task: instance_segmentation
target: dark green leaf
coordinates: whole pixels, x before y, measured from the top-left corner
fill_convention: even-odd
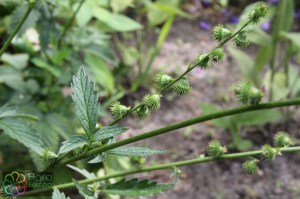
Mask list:
[[[16,110],[15,108],[11,107],[7,106],[9,105],[5,105],[1,107],[0,108],[0,119],[5,118],[9,118],[7,117],[13,118],[11,117],[16,118],[20,118],[32,120],[38,120],[38,118],[32,115],[26,114],[21,113]]]
[[[111,154],[123,156],[132,157],[140,156],[141,157],[145,157],[150,155],[166,153],[168,151],[162,150],[154,150],[149,148],[141,147],[124,146],[120,146],[122,147],[119,147],[112,149],[108,151],[107,152]]]
[[[116,183],[105,186],[102,190],[102,192],[109,194],[116,195],[132,197],[150,196],[157,195],[174,187],[175,184],[157,184],[157,182],[146,180],[133,179],[126,181],[125,179]]]
[[[56,77],[59,77],[61,73],[61,71],[57,68],[56,67],[49,64],[45,61],[42,59],[36,57],[36,58],[31,59],[31,63],[32,62],[38,67],[44,69],[49,72]]]
[[[113,137],[116,135],[122,134],[123,133],[127,131],[128,129],[129,128],[118,126],[108,126],[104,127],[96,131],[94,135],[94,140],[96,141],[100,141],[108,138]]]
[[[73,77],[73,83],[71,84],[72,92],[72,98],[74,102],[75,106],[75,110],[78,117],[83,128],[87,135],[89,135],[94,134],[98,115],[98,94],[95,88],[94,82],[90,81],[90,79],[85,73],[83,65],[79,70],[76,76]]]
[[[58,153],[60,154],[68,152],[79,147],[81,147],[89,143],[88,142],[88,141],[86,137],[79,135],[74,135],[72,136],[67,140],[63,142],[61,147],[60,148]]]
[[[11,16],[10,23],[8,28],[8,32],[11,33],[15,28],[19,22],[23,17],[25,15],[27,8],[28,10],[28,5],[26,2],[15,9]],[[28,16],[20,29],[17,35],[20,36],[24,34],[27,29],[31,27],[36,23],[39,18],[41,14],[37,9],[33,9]]]

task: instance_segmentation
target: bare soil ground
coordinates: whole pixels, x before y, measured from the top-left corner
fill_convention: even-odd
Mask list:
[[[247,175],[242,169],[242,160],[215,162],[196,165],[181,168],[183,173],[181,180],[174,189],[152,198],[163,199],[265,199],[295,199],[300,198],[300,172],[299,168],[300,158],[299,154],[287,154],[277,158],[271,163],[264,162],[259,165],[261,169],[258,175],[252,176]],[[189,76],[193,90],[189,96],[168,96],[163,98],[162,107],[159,111],[153,113],[151,117],[143,121],[128,118],[125,122],[126,125],[131,127],[129,135],[135,135],[202,114],[199,103],[207,103],[218,104],[225,108],[233,107],[238,104],[233,101],[232,91],[229,87],[240,80],[238,67],[227,60],[206,71],[193,71]],[[229,132],[224,129],[214,127],[208,122],[178,130],[140,142],[137,144],[159,149],[167,149],[171,153],[151,157],[148,162],[164,163],[194,158],[205,152],[208,142],[213,139],[218,139],[224,144],[228,144],[231,138]],[[196,23],[185,21],[176,21],[167,40],[154,64],[156,70],[172,73],[184,72],[186,64],[190,62],[202,52],[207,52],[216,45],[210,37],[210,33],[199,30]],[[242,133],[243,137],[253,140],[254,145],[253,149],[257,149],[263,144],[267,142],[267,138],[261,130],[255,129],[244,129]],[[162,182],[170,181],[169,175],[173,171],[159,171],[148,173],[143,175]],[[294,138],[299,138],[299,116],[295,116],[290,123],[290,132]],[[280,123],[273,126],[274,131],[285,130]]]

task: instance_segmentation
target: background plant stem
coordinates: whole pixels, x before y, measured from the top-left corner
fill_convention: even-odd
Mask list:
[[[86,0],[81,0],[78,6],[73,14],[71,18],[68,22],[63,31],[63,32],[60,37],[58,41],[57,47],[59,48],[57,49],[60,49],[62,44],[62,42],[68,30],[70,29],[73,22],[76,16],[80,10],[82,6],[85,1]]]
[[[11,42],[22,26],[31,12],[37,2],[38,1],[35,1],[31,3],[28,2],[28,8],[26,12],[22,18],[18,23],[16,27],[12,33],[10,34],[8,38],[5,42],[0,51],[0,59],[1,57],[7,49],[11,43]]]
[[[129,171],[121,172],[100,177],[89,179],[78,181],[81,184],[88,184],[105,180],[112,178],[122,177],[133,174],[147,172],[157,170],[173,169],[176,167],[188,166],[189,165],[198,164],[215,161],[230,159],[234,159],[250,157],[257,156],[262,154],[262,150],[257,150],[255,151],[251,151],[238,153],[226,154],[221,157],[217,159],[215,159],[211,157],[202,157],[189,160],[175,162],[158,165],[148,166],[130,170]],[[25,193],[24,196],[37,194],[40,193],[48,192],[52,191],[53,187],[49,187],[51,188],[39,189]],[[294,146],[296,147],[292,147],[280,148],[280,152],[284,153],[287,152],[293,152],[300,151],[300,146]],[[65,184],[64,184],[53,186],[59,189],[65,189],[75,187],[75,183],[67,183]]]
[[[100,153],[117,147],[125,145],[142,140],[159,135],[167,133],[174,130],[182,128],[199,123],[207,121],[214,119],[232,115],[258,110],[269,109],[277,107],[282,107],[296,105],[300,105],[300,98],[294,98],[296,99],[291,99],[283,101],[263,103],[258,105],[253,106],[253,105],[239,107],[222,111],[200,116],[169,125],[165,127],[161,128],[148,132],[135,136],[122,140],[112,144],[92,149],[83,154],[80,154],[67,159],[61,161],[56,164],[63,165],[83,159]]]

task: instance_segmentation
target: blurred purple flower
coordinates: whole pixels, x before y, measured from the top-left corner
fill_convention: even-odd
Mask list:
[[[235,24],[239,23],[239,19],[240,21],[239,16],[231,16],[229,19],[229,23],[234,24]]]
[[[300,10],[297,10],[294,14],[294,18],[298,19],[299,17],[300,19]]]
[[[280,0],[269,0],[266,2],[273,5],[277,5],[279,1]]]
[[[221,11],[221,15],[225,17],[227,17],[229,14],[228,10],[229,9],[225,8]]]
[[[211,25],[208,23],[204,21],[200,21],[199,24],[198,23],[200,29],[205,30],[210,30],[211,29]]]
[[[266,31],[269,30],[270,30],[271,26],[271,21],[267,21],[265,22],[261,25],[261,29]]]
[[[196,74],[197,72],[198,77],[204,77],[205,75],[205,70],[199,67],[196,67],[195,72]]]
[[[202,0],[201,2],[202,6],[206,8],[211,6],[211,1],[209,0]]]

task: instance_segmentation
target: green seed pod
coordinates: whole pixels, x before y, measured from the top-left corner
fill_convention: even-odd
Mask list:
[[[184,77],[178,81],[173,87],[173,89],[177,94],[182,95],[186,95],[190,92],[191,88],[189,82],[189,80],[185,77]]]
[[[232,32],[225,28],[221,25],[216,25],[218,26],[215,26],[213,30],[213,34],[212,34],[215,40],[219,42],[225,39],[228,39],[232,34]]]
[[[147,106],[145,105],[143,105],[134,112],[135,116],[141,119],[144,119],[150,116],[151,112]]]
[[[287,133],[282,131],[280,132],[279,132],[275,135],[274,139],[274,143],[276,147],[281,147],[279,148],[286,147],[287,147],[294,144],[294,143]]]
[[[252,86],[253,85],[249,82],[243,82],[239,84],[234,88],[235,97],[236,96],[239,100],[240,101],[245,104],[257,105],[261,100],[264,95],[263,94],[260,90]]]
[[[212,60],[214,62],[220,62],[224,57],[224,52],[222,48],[217,48],[215,49],[208,54],[210,55],[208,55],[211,61]]]
[[[242,31],[234,37],[234,44],[238,47],[243,48],[248,46],[250,42],[249,42],[246,31]]]
[[[207,69],[210,65],[210,59],[208,55],[207,54],[203,54],[199,56],[198,60],[198,64],[200,68]]]
[[[123,117],[130,109],[130,107],[126,107],[126,106],[120,104],[120,102],[115,102],[111,105],[110,109],[111,113],[114,118],[114,119],[118,120],[123,118]]]
[[[147,109],[154,110],[158,110],[160,107],[160,99],[161,95],[158,94],[154,94],[152,95],[149,94],[147,95],[143,98],[143,103],[149,108]]]
[[[47,165],[51,162],[56,158],[59,156],[49,150],[49,148],[44,148],[39,157],[41,161],[44,164],[42,165]]]
[[[276,156],[278,153],[278,151],[274,148],[269,145],[264,145],[262,148],[262,157],[266,160],[270,161],[274,160]]]
[[[243,164],[243,168],[247,173],[248,174],[252,175],[257,173],[258,169],[258,165],[256,164],[260,161],[259,160],[252,158],[250,159],[249,159],[245,162]]]
[[[158,73],[155,78],[155,81],[159,88],[163,88],[164,87],[173,81],[173,78],[163,73]]]
[[[227,148],[222,146],[221,145],[219,141],[214,140],[210,142],[209,141],[208,150],[207,148],[209,156],[211,156],[215,159],[220,157],[227,152]]]
[[[249,20],[251,20],[252,23],[255,24],[259,23],[261,19],[265,17],[266,16],[267,16],[269,9],[268,5],[266,3],[262,2],[261,2],[257,4],[254,9],[250,12],[248,16]]]

